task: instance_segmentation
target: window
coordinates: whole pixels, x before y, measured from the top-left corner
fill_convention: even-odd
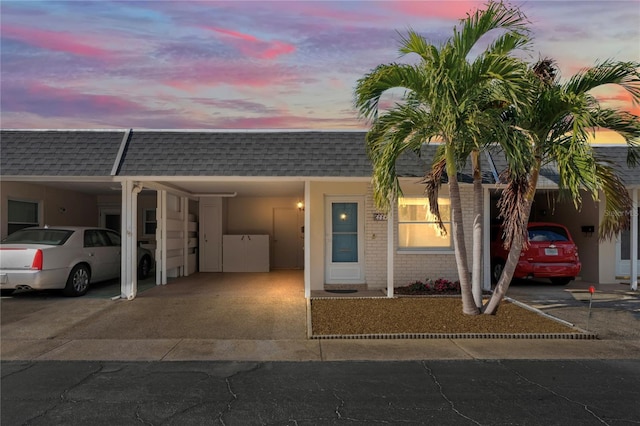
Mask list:
[[[440,230],[434,216],[430,212],[428,199],[423,197],[404,197],[398,199],[398,240],[400,249],[451,249],[451,224],[450,203],[448,199],[444,198],[439,198],[438,203],[442,221],[446,230],[446,234]]]
[[[156,209],[143,209],[143,235],[151,236],[151,235],[155,236],[157,224],[156,215]]]
[[[39,206],[38,202],[20,201],[8,199],[8,212],[7,216],[8,226],[8,234],[12,234],[14,232],[24,228],[39,225]]]

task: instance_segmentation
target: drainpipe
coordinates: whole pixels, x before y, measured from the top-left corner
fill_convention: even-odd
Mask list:
[[[394,213],[397,202],[395,196],[393,196],[390,203],[389,211],[387,217],[387,297],[392,298],[394,294],[394,247],[395,243],[394,228]]]
[[[630,284],[631,290],[638,291],[638,189],[634,188],[632,191],[632,203],[630,235],[631,240],[630,249]]]
[[[490,230],[491,224],[491,196],[489,188],[485,186],[484,191],[484,209],[483,226],[484,230],[483,235],[483,282],[482,289],[487,291],[491,290],[491,267],[490,244],[491,234]]]
[[[304,207],[305,205],[304,214],[304,248],[303,252],[304,256],[304,278],[305,298],[310,300],[311,294],[311,241],[310,236],[311,226],[310,222],[311,202],[311,194],[310,181],[306,180],[304,183]]]

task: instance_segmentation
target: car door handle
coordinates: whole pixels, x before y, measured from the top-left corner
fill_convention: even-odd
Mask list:
[[[89,256],[93,257],[95,255],[92,251],[91,253],[90,251]]]

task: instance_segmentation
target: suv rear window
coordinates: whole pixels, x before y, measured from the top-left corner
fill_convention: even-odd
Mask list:
[[[534,242],[556,242],[569,241],[569,237],[565,229],[560,227],[554,226],[537,226],[528,228],[528,233],[529,241]]]
[[[62,245],[66,242],[73,232],[68,230],[42,229],[23,229],[15,232],[6,237],[2,242],[3,243],[39,244],[48,245]]]

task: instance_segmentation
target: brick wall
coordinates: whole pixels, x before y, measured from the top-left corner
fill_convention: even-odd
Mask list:
[[[452,248],[450,252],[424,253],[404,253],[396,251],[394,255],[394,286],[404,286],[415,280],[445,278],[451,280],[458,280],[458,275],[454,252]],[[366,262],[366,281],[369,288],[386,288],[387,270],[387,221],[374,221],[374,213],[379,211],[374,207],[372,188],[369,186],[366,198],[366,216],[365,226],[366,240],[365,244]],[[469,268],[471,268],[472,238],[471,232],[473,217],[473,193],[471,185],[460,185],[463,214],[463,220]],[[394,225],[395,247],[397,247],[397,214],[394,214]],[[446,192],[445,186],[442,193]]]

